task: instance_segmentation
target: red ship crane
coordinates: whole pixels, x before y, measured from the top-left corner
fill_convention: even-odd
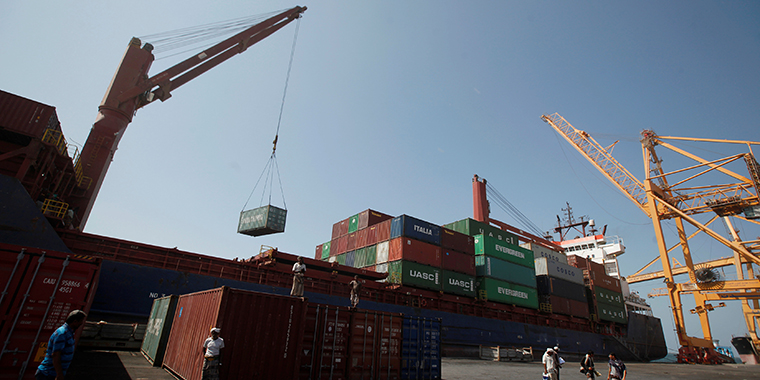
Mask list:
[[[78,215],[73,224],[83,230],[119,142],[136,111],[158,99],[164,101],[171,97],[171,92],[186,83],[237,54],[244,52],[248,47],[262,40],[296,19],[300,18],[306,7],[297,6],[267,19],[195,55],[152,77],[148,77],[147,73],[154,59],[152,52],[153,46],[148,43],[141,46],[142,42],[137,38],[132,39],[99,107],[99,112],[78,160],[75,164],[76,180],[80,193],[70,198],[70,207]]]

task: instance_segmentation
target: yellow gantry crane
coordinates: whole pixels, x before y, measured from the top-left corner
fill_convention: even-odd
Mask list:
[[[745,321],[756,353],[760,348],[758,325],[760,314],[760,276],[756,276],[753,265],[760,265],[760,238],[743,241],[734,225],[733,218],[760,225],[760,203],[757,195],[760,184],[760,168],[752,152],[752,147],[760,142],[658,136],[651,130],[641,131],[641,142],[646,178],[641,182],[611,156],[614,144],[606,148],[597,143],[588,133],[575,128],[558,113],[540,117],[557,131],[652,220],[659,251],[659,256],[626,280],[630,283],[663,278],[667,287],[657,295],[667,295],[670,300],[676,332],[680,344],[679,359],[686,362],[709,363],[718,361],[714,353],[708,313],[716,307],[725,306],[723,302],[713,305],[712,301],[741,300]],[[706,160],[664,141],[677,140],[746,145],[749,151],[715,160]],[[730,249],[733,256],[697,264],[693,263],[689,240],[700,234],[705,234]],[[686,335],[683,307],[680,296],[685,293],[692,293],[697,307],[690,312],[698,315],[701,323],[703,339]],[[655,151],[656,147],[666,148],[694,162],[691,166],[667,172],[663,169],[661,160]],[[670,219],[674,220],[677,231],[677,242],[670,247],[666,244],[662,222]],[[737,280],[725,280],[716,275],[714,268],[731,265],[736,268]],[[729,235],[725,237],[715,232],[709,225],[721,219]],[[663,268],[660,272],[641,274],[647,267],[659,260]],[[682,251],[684,264],[669,256],[677,247]],[[688,274],[689,282],[677,283],[673,277],[679,274]],[[746,165],[748,176],[740,175],[728,168],[742,167]],[[686,231],[687,224],[694,228],[694,232],[690,234]],[[723,183],[715,184],[718,176]]]

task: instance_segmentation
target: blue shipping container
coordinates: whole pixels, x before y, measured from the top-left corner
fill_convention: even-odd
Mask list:
[[[401,216],[394,218],[391,223],[391,239],[403,236],[429,243],[440,246],[440,227],[436,225],[405,215],[401,215]]]
[[[345,265],[347,266],[354,267],[356,254],[356,251],[351,251],[347,253],[345,257]]]
[[[404,316],[403,325],[403,332],[401,356],[402,356],[401,375],[401,380],[418,379],[441,379],[441,319]]]

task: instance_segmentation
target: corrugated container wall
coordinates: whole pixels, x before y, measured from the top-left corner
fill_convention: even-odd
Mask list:
[[[520,243],[516,235],[510,233],[482,222],[469,218],[447,224],[443,226],[452,230],[460,232],[467,235],[473,236],[481,234],[511,244],[516,245]]]
[[[530,288],[525,286],[509,283],[505,281],[484,277],[478,279],[479,284],[478,287],[479,292],[486,300],[501,303],[516,305],[534,309],[538,309],[538,297],[536,289]]]
[[[258,236],[284,232],[286,220],[287,210],[270,205],[269,205],[241,212],[239,221],[238,232],[239,233],[251,236]]]
[[[405,380],[420,379],[441,379],[441,347],[442,343],[441,338],[441,321],[438,319],[433,319],[409,316],[404,316],[403,325],[403,331],[401,379]]]
[[[298,372],[297,360],[302,339],[306,313],[306,302],[298,298],[221,287],[216,289],[180,296],[164,360],[164,366],[185,380],[200,380],[203,357],[198,352],[209,335],[210,328],[217,327],[221,329],[221,337],[225,340],[224,363],[220,374],[222,379],[254,378],[261,379],[295,379]]]
[[[57,131],[61,131],[60,125],[55,108],[51,106],[47,105],[0,90],[0,127],[24,135],[36,138],[42,138],[46,129],[51,129]]]
[[[393,218],[393,216],[369,209],[358,214],[359,219],[358,224],[358,229],[364,229],[382,222]]]
[[[553,295],[582,302],[586,302],[587,298],[586,289],[584,285],[582,285],[557,278],[542,275],[536,277],[537,288],[540,295]]]
[[[400,260],[413,261],[418,263],[437,267],[441,267],[441,262],[440,247],[410,238],[404,237],[399,237],[391,240],[390,243],[388,261],[395,261]]]
[[[442,269],[448,270],[465,274],[472,276],[475,276],[476,272],[475,265],[475,257],[472,255],[446,249],[442,249],[441,260],[441,265]]]
[[[531,250],[534,254],[534,258],[545,257],[553,261],[560,262],[564,264],[568,264],[568,260],[566,255],[564,253],[555,251],[535,243],[532,242],[520,243],[521,247]]]
[[[441,247],[445,249],[447,248],[453,250],[474,256],[474,239],[472,236],[456,231],[446,228],[441,228]]]
[[[141,351],[152,365],[160,367],[163,363],[163,359],[168,341],[179,296],[172,295],[155,299],[153,304],[143,340],[141,346]]]
[[[0,326],[0,339],[4,344],[5,349],[0,355],[0,378],[33,379],[36,368],[44,357],[49,337],[56,329],[62,325],[70,312],[76,310],[82,310],[88,313],[96,292],[100,268],[100,259],[73,258],[71,254],[16,246],[0,243],[0,281],[5,291],[0,299],[0,308],[3,322]]]
[[[476,277],[447,270],[441,270],[441,280],[443,293],[461,295],[467,297],[476,297],[475,278]]]
[[[532,268],[534,267],[534,257],[532,252],[524,248],[490,237],[483,235],[476,235],[474,240],[475,246],[475,251],[476,255],[485,255],[494,257]]]
[[[583,270],[563,263],[551,260],[545,257],[539,257],[534,260],[535,264],[535,271],[536,275],[546,275],[552,277],[558,278],[581,285],[584,285]]]
[[[435,245],[440,245],[440,233],[441,227],[425,221],[405,215],[402,215],[393,219],[392,218],[390,238],[393,239],[403,236],[408,237]]]
[[[477,276],[491,277],[497,279],[527,286],[532,288],[536,288],[536,275],[534,269],[493,257],[480,255],[475,257],[476,269]]]
[[[387,282],[406,285],[437,291],[441,291],[441,282],[440,275],[441,269],[409,261],[400,260],[394,261],[388,263],[388,273]]]

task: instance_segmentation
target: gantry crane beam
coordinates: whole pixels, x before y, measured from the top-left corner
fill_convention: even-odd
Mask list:
[[[758,190],[760,186],[760,168],[751,151],[752,146],[760,143],[748,141],[660,137],[650,130],[643,131],[641,142],[646,178],[642,182],[634,177],[586,132],[576,129],[557,113],[541,118],[557,131],[651,219],[654,230],[663,271],[640,274],[658,259],[655,259],[627,279],[631,283],[663,277],[667,286],[664,291],[654,295],[665,295],[669,297],[679,343],[691,353],[693,349],[712,350],[712,344],[708,313],[714,307],[707,301],[719,299],[742,299],[745,321],[755,344],[759,345],[756,329],[760,306],[756,297],[760,290],[760,281],[754,277],[753,265],[760,265],[758,241],[742,241],[728,218],[743,213],[760,213]],[[737,143],[746,144],[751,152],[731,156],[716,160],[706,160],[662,140],[664,139]],[[693,263],[689,240],[699,233],[703,233],[732,250],[734,256],[698,264]],[[692,293],[697,307],[691,311],[699,316],[704,338],[691,337],[686,334],[681,294]],[[659,145],[694,161],[695,165],[669,172],[663,171],[662,162],[655,149]],[[710,281],[696,278],[696,269],[713,268],[729,265],[736,266],[738,279],[734,281]],[[672,219],[676,226],[678,243],[670,248],[666,245],[662,221]],[[707,227],[720,216],[732,238],[726,238]],[[705,181],[695,181],[709,174],[727,176],[732,182],[705,185]],[[750,177],[740,175],[728,168],[732,164],[744,158]],[[684,259],[684,265],[671,265],[669,253],[680,246]],[[717,214],[708,222],[703,224],[693,218],[709,211]],[[675,283],[674,276],[688,273],[690,282],[683,284]],[[695,227],[696,231],[687,237],[686,224]]]

